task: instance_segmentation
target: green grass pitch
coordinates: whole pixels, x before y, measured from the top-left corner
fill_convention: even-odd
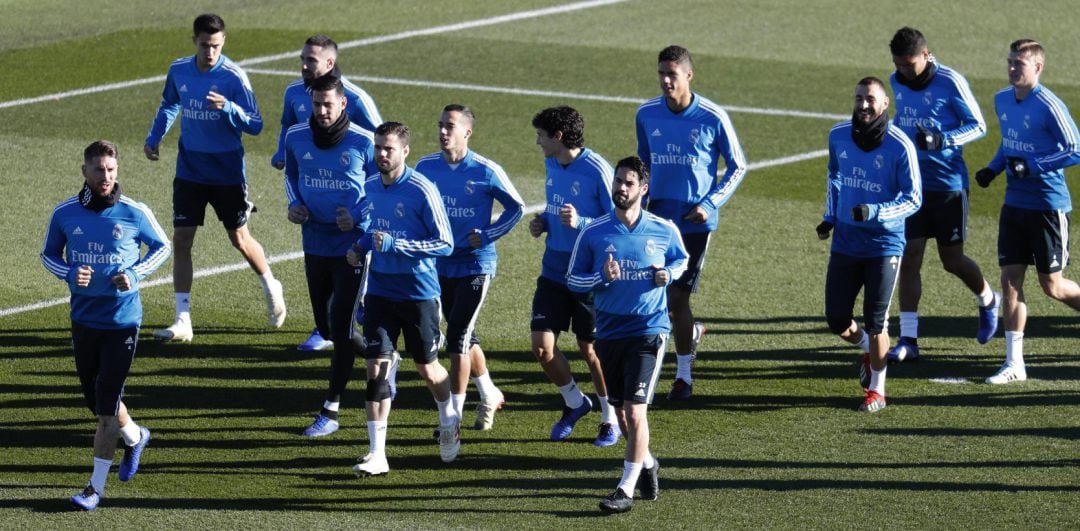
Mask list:
[[[823,207],[826,132],[850,110],[854,83],[865,75],[889,75],[888,39],[903,24],[921,28],[938,59],[967,75],[990,123],[990,133],[966,150],[969,167],[984,166],[998,145],[991,96],[1004,85],[1007,43],[1032,36],[1049,50],[1043,82],[1080,112],[1080,54],[1075,7],[1065,1],[1016,6],[994,0],[930,2],[635,0],[594,5],[573,11],[552,0],[301,2],[203,2],[8,0],[0,3],[0,173],[6,186],[0,230],[0,528],[803,528],[1076,528],[1080,477],[1080,322],[1076,313],[1042,295],[1032,274],[1028,281],[1027,382],[997,388],[978,383],[1004,359],[1002,339],[977,346],[974,300],[930,252],[923,269],[922,362],[889,368],[890,407],[876,416],[859,415],[854,351],[827,332],[822,313],[827,246],[813,235]],[[527,318],[543,245],[520,227],[500,243],[500,268],[479,323],[492,375],[509,400],[491,432],[465,431],[459,460],[444,466],[430,437],[435,405],[407,362],[388,431],[389,476],[358,481],[348,469],[367,448],[360,371],[344,398],[341,432],[314,442],[297,436],[321,404],[329,354],[296,352],[312,325],[301,261],[286,257],[300,248],[298,228],[286,222],[282,175],[268,165],[276,144],[283,89],[297,76],[302,39],[318,32],[361,44],[341,50],[343,71],[373,96],[384,118],[403,121],[415,129],[411,161],[436,150],[435,126],[441,106],[457,101],[474,107],[478,120],[471,148],[502,163],[529,205],[542,202],[543,167],[529,119],[542,107],[566,103],[583,111],[588,145],[612,161],[634,152],[634,104],[657,94],[655,53],[669,43],[683,44],[695,54],[694,90],[729,108],[748,160],[755,166],[721,216],[694,311],[709,328],[695,369],[695,400],[675,405],[659,397],[651,410],[652,448],[662,463],[660,501],[638,503],[630,514],[601,518],[595,503],[617,485],[624,446],[594,448],[597,414],[586,416],[568,444],[546,441],[562,403],[529,352]],[[37,256],[52,206],[79,190],[80,150],[94,138],[109,138],[121,144],[120,179],[127,194],[149,204],[168,231],[176,130],[164,140],[161,163],[147,162],[139,152],[160,97],[162,80],[73,95],[68,92],[162,76],[174,58],[192,53],[190,21],[204,10],[220,13],[229,25],[225,55],[247,62],[266,125],[261,136],[245,138],[251,193],[259,209],[251,225],[285,284],[290,318],[280,330],[266,330],[258,281],[244,268],[198,278],[193,292],[196,342],[184,345],[155,344],[149,333],[172,321],[171,285],[146,288],[143,336],[125,395],[134,417],[155,433],[136,480],[123,485],[111,477],[102,506],[92,515],[70,512],[67,501],[90,475],[93,420],[82,405],[71,354],[67,305],[24,308],[66,296],[66,288],[42,268]],[[1000,181],[988,190],[973,188],[968,252],[996,285],[996,215],[1003,193]],[[210,223],[196,238],[195,267],[209,269],[240,262],[221,229]],[[581,360],[570,355],[577,379],[591,392]],[[945,378],[969,379],[967,384],[936,383]],[[663,377],[665,392],[673,370],[670,360]],[[496,17],[545,9],[531,17]],[[477,394],[470,389],[467,423]],[[785,111],[825,114],[801,118]]]

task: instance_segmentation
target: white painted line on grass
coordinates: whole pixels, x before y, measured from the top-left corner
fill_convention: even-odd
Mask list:
[[[539,9],[523,11],[509,14],[422,29],[405,31],[393,34],[349,41],[339,43],[339,49],[368,46],[422,36],[428,36],[529,19],[568,13],[591,8],[623,3],[629,0],[591,0]],[[0,109],[9,108],[91,94],[123,89],[141,85],[162,82],[167,78],[163,75],[90,87],[28,98],[0,102]],[[300,50],[290,52],[255,57],[237,61],[240,66],[255,65],[285,59],[296,59]]]

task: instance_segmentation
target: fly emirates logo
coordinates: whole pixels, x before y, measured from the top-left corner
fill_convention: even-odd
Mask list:
[[[120,254],[116,252],[110,252],[103,244],[96,242],[87,242],[87,250],[83,251],[72,249],[68,250],[68,264],[91,265],[117,265],[121,264],[123,260]]]
[[[670,143],[666,145],[666,152],[662,153],[652,152],[650,155],[650,162],[651,166],[658,166],[665,165],[694,167],[698,165],[699,157],[694,154],[684,154],[682,146]]]
[[[221,119],[221,111],[214,109],[206,109],[206,101],[194,98],[189,98],[187,106],[183,108],[183,118],[187,119],[205,121],[215,121]]]
[[[855,188],[865,190],[874,193],[878,193],[882,192],[882,187],[881,183],[876,182],[869,180],[867,171],[860,167],[856,166],[852,168],[852,175],[843,177],[842,182],[845,187]]]

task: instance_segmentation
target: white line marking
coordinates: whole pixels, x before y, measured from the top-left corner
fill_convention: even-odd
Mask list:
[[[367,46],[422,36],[428,36],[462,30],[560,14],[626,2],[628,0],[592,0],[588,1],[514,13],[470,21],[416,30],[409,30],[393,34],[339,43],[339,49]],[[8,108],[127,88],[147,84],[164,82],[164,75],[102,85],[40,96],[0,102],[0,109]],[[241,66],[256,65],[284,59],[296,59],[300,50],[290,52],[256,57],[238,61]]]

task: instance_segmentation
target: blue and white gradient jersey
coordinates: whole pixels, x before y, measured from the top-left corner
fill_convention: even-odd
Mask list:
[[[289,206],[304,205],[308,209],[309,219],[301,225],[304,253],[328,257],[340,257],[345,255],[351,246],[363,233],[362,201],[364,197],[364,184],[368,177],[380,175],[375,163],[372,133],[352,123],[340,143],[326,150],[316,147],[309,123],[292,126],[286,134],[285,190]],[[338,206],[350,210],[355,226],[352,231],[342,232],[336,222]]]
[[[368,231],[357,242],[363,252],[372,251],[367,289],[367,293],[395,300],[430,300],[438,297],[440,293],[436,263],[438,257],[449,256],[453,250],[453,239],[448,218],[437,188],[430,180],[407,166],[402,176],[390,186],[383,185],[380,173],[370,177],[364,185],[366,194],[364,214],[369,224]],[[393,238],[386,251],[373,250],[373,232],[382,232]]]
[[[690,106],[678,113],[671,112],[664,96],[653,98],[639,107],[636,119],[637,146],[638,155],[650,169],[651,177],[648,207],[650,211],[675,222],[683,233],[708,232],[715,230],[718,224],[718,209],[728,201],[741,182],[747,169],[747,164],[734,128],[726,112],[713,102],[695,93]],[[694,224],[683,219],[694,206],[702,206],[710,215],[704,224]],[[718,164],[722,157],[726,167],[722,178],[717,179]]]
[[[40,258],[49,272],[68,283],[71,294],[71,321],[94,329],[120,329],[141,326],[142,308],[139,292],[139,282],[152,273],[169,258],[171,247],[166,235],[147,206],[121,194],[118,203],[99,212],[85,208],[75,196],[59,204],[52,213]],[[84,264],[94,269],[88,287],[78,287],[75,282],[77,270]],[[122,271],[127,275],[133,285],[129,291],[119,291],[110,279]],[[145,255],[140,256],[143,243],[149,248]]]
[[[577,158],[564,168],[555,157],[545,158],[546,180],[545,190],[546,204],[542,217],[547,229],[546,246],[542,261],[541,276],[564,285],[572,251],[580,229],[596,218],[614,211],[611,193],[611,187],[614,174],[611,165],[599,155],[587,148],[583,148]],[[573,205],[581,219],[576,227],[572,228],[561,225],[559,215],[560,208],[568,203]]]
[[[284,92],[284,104],[277,150],[270,163],[275,166],[285,160],[285,137],[289,128],[296,124],[308,123],[311,115],[311,95],[302,78],[290,84]],[[345,96],[347,101],[345,111],[351,122],[369,131],[373,132],[383,121],[373,99],[361,88],[342,77],[340,79],[344,87]]]
[[[889,77],[894,94],[895,116],[892,123],[898,127],[914,142],[918,124],[925,129],[943,134],[943,148],[939,150],[917,150],[924,191],[949,192],[965,190],[969,188],[968,171],[962,155],[962,146],[986,135],[986,125],[979,106],[965,78],[957,72],[946,66],[938,64],[937,70],[929,84],[924,89],[916,91],[897,81],[895,72]]]
[[[995,95],[995,111],[999,120],[1002,136],[1001,144],[989,167],[998,173],[1006,169],[1006,157],[1019,157],[1025,159],[1030,173],[1022,179],[1008,173],[1004,204],[1021,209],[1071,211],[1072,204],[1063,169],[1080,162],[1079,134],[1075,123],[1064,103],[1043,85],[1037,85],[1023,101],[1017,102],[1013,86],[1003,89]]]
[[[577,292],[595,291],[596,326],[598,339],[616,339],[654,335],[670,332],[666,287],[656,285],[654,278],[657,269],[667,269],[670,282],[678,279],[686,269],[687,254],[678,229],[673,222],[648,212],[643,212],[634,228],[628,228],[613,214],[600,217],[581,231],[574,248],[568,273],[568,288]],[[619,263],[621,278],[609,283],[602,273],[609,256]]]
[[[834,125],[829,134],[828,182],[824,220],[834,224],[831,252],[859,258],[902,256],[905,245],[905,219],[916,212],[922,205],[921,180],[914,145],[900,129],[890,123],[881,145],[869,152],[862,151],[853,141],[851,120]],[[854,221],[852,207],[863,204],[869,205],[869,217],[863,221]]]
[[[226,56],[221,55],[217,63],[207,72],[199,71],[195,56],[178,59],[173,62],[168,72],[161,102],[145,144],[154,147],[158,146],[179,115],[181,124],[176,170],[176,178],[210,185],[238,185],[246,182],[242,132],[257,136],[264,126],[247,74]],[[222,110],[211,110],[205,96],[212,91],[221,95],[227,100]]]
[[[455,278],[484,274],[494,276],[497,268],[497,256],[494,242],[511,231],[522,218],[524,205],[523,201],[501,166],[469,149],[462,161],[453,168],[447,163],[441,152],[434,153],[421,158],[416,165],[416,171],[429,178],[438,188],[447,212],[454,237],[454,251],[450,256],[437,259],[437,264],[439,276]],[[469,243],[469,235],[478,231],[483,245],[475,250]],[[499,202],[503,210],[497,220],[491,222],[494,201]]]

